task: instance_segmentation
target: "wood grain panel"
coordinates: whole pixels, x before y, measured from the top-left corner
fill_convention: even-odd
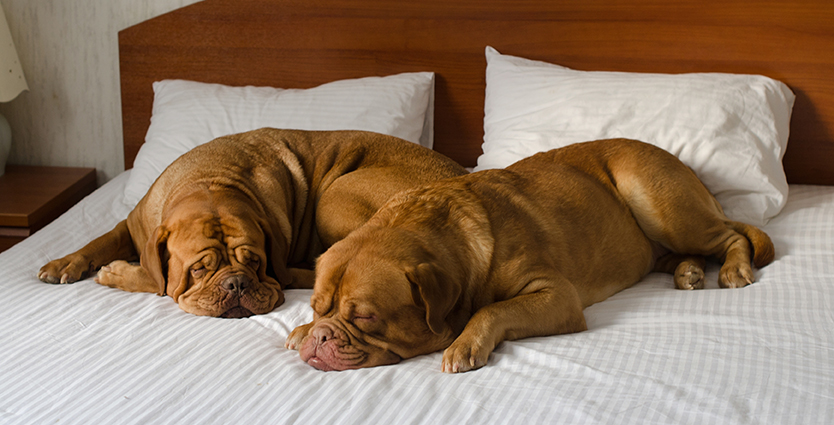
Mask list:
[[[474,166],[483,137],[484,47],[490,44],[503,53],[556,63],[582,70],[609,70],[639,72],[726,72],[763,74],[786,82],[797,95],[788,150],[783,163],[791,183],[834,184],[834,81],[828,76],[834,67],[834,3],[827,0],[790,1],[686,0],[673,2],[626,0],[547,1],[445,0],[305,0],[206,0],[121,31],[119,35],[126,168],[130,167],[147,130],[152,106],[151,82],[168,77],[237,85],[266,85],[289,88],[306,88],[338,79],[416,71],[437,72],[435,148],[466,166]]]

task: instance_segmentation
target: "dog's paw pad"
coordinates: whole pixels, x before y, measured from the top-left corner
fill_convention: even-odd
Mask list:
[[[703,289],[705,280],[705,272],[698,266],[691,263],[683,262],[676,268],[674,279],[675,283],[678,289],[686,290]]]

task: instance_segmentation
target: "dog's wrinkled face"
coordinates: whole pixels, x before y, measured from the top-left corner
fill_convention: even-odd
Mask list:
[[[267,275],[268,261],[268,238],[254,213],[244,205],[238,203],[208,202],[201,198],[183,200],[171,213],[149,241],[142,258],[142,264],[160,285],[161,291],[171,296],[184,311],[198,315],[234,318],[266,313],[283,303],[284,297],[279,283],[272,277]]]
[[[342,370],[376,366],[396,363],[403,359],[437,351],[449,345],[455,339],[444,319],[449,309],[435,306],[427,293],[433,279],[431,266],[421,260],[427,255],[424,250],[407,243],[395,244],[378,243],[362,244],[360,235],[352,235],[330,248],[318,261],[315,288],[311,303],[317,319],[294,332],[308,331],[298,348],[303,361],[320,370]]]

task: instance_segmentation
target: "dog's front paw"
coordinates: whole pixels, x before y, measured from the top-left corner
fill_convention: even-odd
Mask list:
[[[98,272],[94,280],[98,283],[105,286],[131,292],[148,292],[153,293],[159,291],[159,286],[147,273],[143,267],[137,263],[132,263],[122,260],[117,260],[101,268]]]
[[[487,362],[491,350],[487,349],[481,345],[462,340],[459,337],[454,343],[445,350],[443,354],[442,371],[446,373],[456,373],[470,371],[484,366]]]
[[[290,334],[287,339],[285,343],[285,348],[293,350],[298,350],[301,346],[304,340],[307,336],[311,327],[312,327],[313,323],[312,322],[305,325],[299,326],[294,329]]]
[[[98,272],[94,280],[98,283],[102,285],[117,288],[124,286],[124,282],[130,278],[130,275],[136,272],[135,268],[137,267],[122,260],[118,260],[112,262],[106,266],[102,267]]]
[[[73,283],[84,278],[87,274],[91,272],[91,262],[82,256],[76,255],[70,255],[60,259],[54,260],[48,263],[41,268],[38,273],[38,278],[45,283],[56,284],[60,284]]]

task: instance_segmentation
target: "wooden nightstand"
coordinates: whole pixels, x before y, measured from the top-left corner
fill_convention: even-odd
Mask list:
[[[5,173],[0,179],[0,252],[4,251],[49,223],[97,188],[95,168],[44,167],[32,166],[7,165]]]

